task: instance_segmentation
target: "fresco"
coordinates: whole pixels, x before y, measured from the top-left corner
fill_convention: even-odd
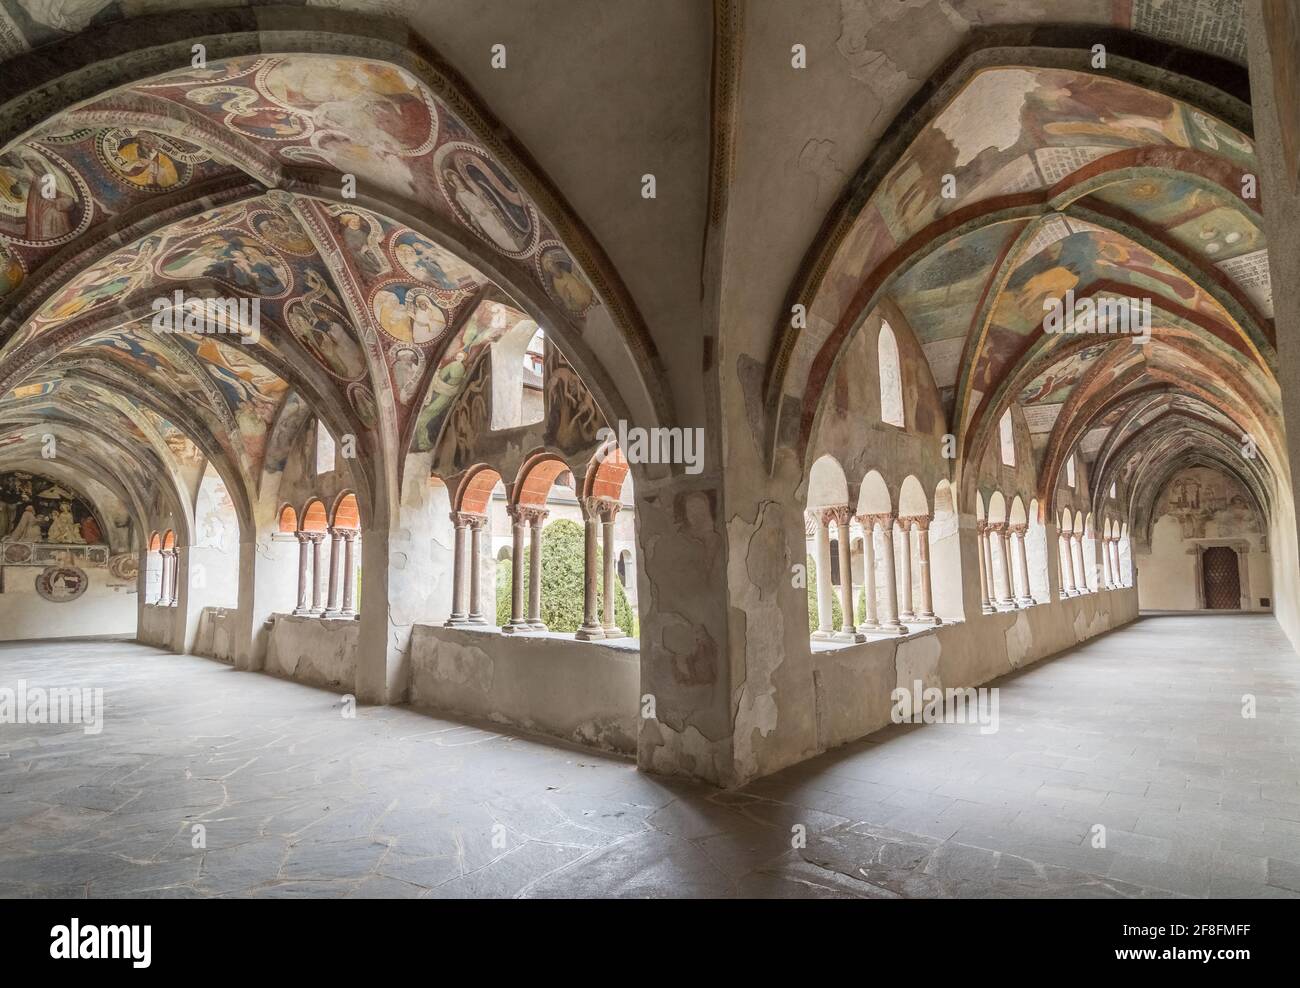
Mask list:
[[[7,543],[50,543],[72,545],[91,545],[106,544],[103,528],[92,507],[80,493],[44,476],[18,471],[0,473],[0,541]]]

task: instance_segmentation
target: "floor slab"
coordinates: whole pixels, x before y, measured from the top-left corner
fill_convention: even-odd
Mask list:
[[[625,760],[401,708],[362,708],[350,719],[340,697],[294,683],[119,641],[0,645],[0,685],[103,687],[105,730],[94,736],[75,725],[0,725],[0,896],[384,896],[1035,897],[1300,896],[1300,663],[1271,616],[1150,616],[998,682],[999,730],[985,735],[973,724],[897,726],[731,793],[643,775]],[[1255,717],[1243,716],[1244,697],[1253,697]]]

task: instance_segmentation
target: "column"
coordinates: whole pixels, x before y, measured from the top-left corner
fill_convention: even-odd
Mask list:
[[[168,606],[170,601],[170,593],[168,585],[170,566],[169,558],[171,550],[159,549],[160,567],[160,578],[158,595],[155,603],[160,606]]]
[[[816,526],[815,542],[816,596],[818,615],[818,629],[812,635],[813,639],[824,640],[832,638],[834,634],[833,617],[831,569],[832,568],[829,531],[830,514],[826,510],[820,509],[809,513]]]
[[[879,630],[876,570],[876,557],[872,516],[864,515],[857,518],[864,531],[864,611],[863,622],[858,626],[860,630]]]
[[[911,609],[911,517],[901,517],[898,521],[898,536],[903,540],[898,553],[898,601],[900,608],[897,619],[905,623],[917,620],[917,613]]]
[[[607,499],[603,503],[599,512],[602,530],[603,556],[603,613],[602,628],[606,638],[611,639],[625,637],[625,632],[617,625],[615,608],[617,579],[616,572],[616,557],[614,533],[616,516],[622,506],[619,502]]]
[[[486,625],[487,622],[482,611],[481,575],[481,549],[482,533],[488,521],[485,515],[469,515],[468,525],[470,530],[469,583],[470,600],[467,622],[472,625]]]
[[[976,548],[979,570],[981,599],[980,597],[981,610],[983,614],[993,613],[989,589],[989,575],[985,557],[985,546],[987,535],[987,526],[985,522],[978,521],[976,527],[977,535]]]
[[[542,545],[541,538],[543,522],[548,515],[548,511],[540,508],[530,508],[528,515],[530,528],[529,577],[529,603],[528,624],[531,631],[542,632],[548,630],[541,616],[542,556]]]
[[[1101,584],[1103,588],[1108,590],[1113,589],[1113,580],[1111,566],[1110,537],[1103,537],[1101,541],[1102,569],[1102,580]]]
[[[930,555],[930,548],[928,535],[929,515],[913,517],[913,523],[917,526],[920,603],[920,609],[916,619],[920,622],[937,625],[943,622],[933,612]]]
[[[841,642],[861,642],[866,640],[865,636],[858,632],[855,622],[855,603],[853,596],[850,531],[851,510],[846,504],[832,509],[837,531],[842,616],[840,628],[834,639]]]
[[[321,547],[325,536],[325,532],[309,532],[307,535],[311,543],[313,583],[312,602],[310,613],[317,616],[323,615],[324,610],[324,602],[325,576],[321,563]]]
[[[1072,555],[1075,572],[1075,582],[1078,593],[1083,594],[1088,593],[1089,589],[1086,578],[1086,572],[1083,555],[1082,535],[1076,533],[1072,538]]]
[[[451,626],[465,623],[467,619],[467,611],[465,606],[466,534],[468,516],[461,512],[451,512],[449,517],[453,524],[453,584],[451,610],[445,626]]]
[[[328,588],[327,601],[323,616],[329,618],[339,617],[341,610],[341,598],[342,538],[338,529],[331,527],[328,531],[330,538],[330,565],[328,579]]]
[[[1125,586],[1122,574],[1122,569],[1119,548],[1119,537],[1112,537],[1110,548],[1112,555],[1112,571],[1114,583],[1118,589]]]
[[[873,523],[873,538],[875,525],[879,527],[881,542],[878,549],[878,557],[882,565],[881,583],[885,592],[883,612],[880,617],[880,631],[892,633],[905,633],[906,629],[898,622],[897,585],[893,539],[893,529],[894,519],[892,515],[885,513],[871,516]]]
[[[359,531],[355,529],[342,529],[341,534],[344,541],[344,550],[342,603],[340,617],[347,619],[352,619],[356,616],[355,599],[355,572],[354,547]]]
[[[997,597],[995,604],[999,610],[1013,609],[1015,605],[1011,583],[1012,579],[1008,535],[1005,522],[989,524],[990,541],[996,541],[998,566],[994,573],[994,587]]]
[[[502,627],[502,631],[508,633],[516,633],[529,630],[525,613],[525,582],[528,578],[524,571],[523,564],[525,552],[525,538],[527,526],[527,519],[522,506],[514,505],[507,510],[512,522],[511,615],[508,624]]]
[[[604,639],[604,633],[598,619],[597,590],[597,551],[599,498],[585,497],[580,499],[584,523],[584,593],[583,622],[575,636],[578,640],[591,641]]]
[[[1026,542],[1027,524],[1017,524],[1010,526],[1011,535],[1014,547],[1017,570],[1017,604],[1023,607],[1030,606],[1035,603],[1031,590]]]
[[[179,553],[180,547],[176,546],[171,550],[172,554],[172,572],[170,584],[170,606],[177,606],[179,594]]]
[[[993,536],[992,526],[984,522],[981,549],[987,574],[989,613],[995,613],[997,609],[996,603],[997,597],[996,576],[993,564],[992,546]]]
[[[1075,596],[1078,592],[1075,584],[1073,555],[1072,548],[1072,534],[1067,532],[1060,535],[1060,550],[1062,569],[1061,577],[1062,581],[1062,587],[1061,592],[1063,597]]]
[[[298,587],[298,600],[293,614],[300,616],[306,615],[310,613],[308,606],[308,581],[309,563],[308,550],[309,540],[305,532],[300,531],[295,533],[299,546]]]

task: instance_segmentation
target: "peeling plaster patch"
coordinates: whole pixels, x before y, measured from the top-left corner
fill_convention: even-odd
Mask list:
[[[954,11],[948,3],[928,0],[841,0],[841,31],[835,47],[850,66],[850,76],[866,84],[887,106],[895,103],[931,73],[937,61],[968,27],[968,22]]]
[[[744,613],[745,679],[734,688],[736,773],[743,779],[758,773],[758,756],[754,749],[753,732],[765,738],[777,728],[778,712],[772,675],[784,659],[784,614],[774,600],[781,582],[790,569],[780,505],[766,500],[758,509],[755,522],[751,524],[738,514],[728,523],[728,579],[733,607]]]
[[[675,731],[660,723],[662,743],[654,746],[650,752],[650,771],[671,775],[689,775],[725,786],[733,781],[734,777],[726,741],[711,741],[693,726],[689,726],[682,732]]]
[[[895,662],[898,685],[910,689],[915,680],[920,680],[925,688],[943,686],[940,668],[940,661],[942,646],[937,635],[924,635],[900,643],[896,649]]]
[[[1009,664],[1014,669],[1020,668],[1031,653],[1033,638],[1029,615],[1026,611],[1020,611],[1011,626],[1006,629],[1005,636],[1006,646]]]
[[[460,685],[465,685],[483,694],[488,694],[492,688],[494,676],[494,664],[492,658],[482,649],[475,647],[465,647],[459,648],[440,643],[436,652],[435,668],[438,677]]]

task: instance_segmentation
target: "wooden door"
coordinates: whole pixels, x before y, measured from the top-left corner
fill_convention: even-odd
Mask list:
[[[1232,548],[1225,546],[1216,546],[1205,549],[1202,558],[1202,564],[1205,608],[1210,609],[1240,609],[1240,583],[1237,553]]]

